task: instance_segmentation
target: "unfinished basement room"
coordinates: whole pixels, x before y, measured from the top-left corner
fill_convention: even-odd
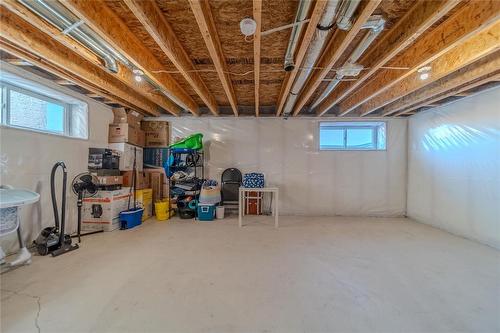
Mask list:
[[[5,333],[155,332],[168,333],[500,333],[500,0],[0,0],[0,332]]]

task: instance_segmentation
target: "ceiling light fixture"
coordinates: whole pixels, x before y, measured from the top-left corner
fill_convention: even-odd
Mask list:
[[[248,36],[255,34],[257,25],[255,20],[254,20],[251,18],[245,18],[240,21],[240,29],[243,35]]]
[[[425,66],[420,68],[416,71],[421,75],[419,76],[421,80],[426,80],[430,77],[430,73],[432,68],[431,66]]]
[[[133,74],[135,74],[134,78],[137,82],[141,82],[143,78],[141,77],[145,74],[144,73],[142,70],[138,69],[134,69],[132,70]]]

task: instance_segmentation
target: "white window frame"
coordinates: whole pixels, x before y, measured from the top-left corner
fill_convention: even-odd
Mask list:
[[[360,121],[359,120],[360,125],[353,125],[359,121],[323,121],[318,122],[318,150],[321,151],[387,151],[387,121],[377,121],[379,120],[372,121],[368,120],[366,121]],[[375,148],[359,148],[351,147],[347,145],[347,131],[350,129],[372,129],[372,141],[375,145]],[[332,127],[343,131],[343,147],[339,148],[321,148],[321,130],[322,124],[330,124],[336,124]],[[378,144],[379,127],[382,122],[385,128],[386,133],[385,140],[384,148],[377,148]],[[371,126],[366,124],[368,123],[378,124]]]
[[[0,88],[2,96],[1,115],[1,125],[8,127],[24,130],[47,134],[67,137],[73,139],[88,140],[88,138],[76,136],[72,132],[72,115],[73,105],[56,98],[50,97],[28,89],[20,87],[4,81],[0,81]],[[12,90],[22,94],[44,101],[62,106],[64,110],[63,133],[47,130],[12,124],[10,118],[11,109],[10,104],[10,94]]]

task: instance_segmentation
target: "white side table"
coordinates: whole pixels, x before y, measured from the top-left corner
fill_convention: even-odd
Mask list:
[[[273,196],[273,206],[272,213],[275,218],[275,228],[279,227],[278,221],[279,211],[278,213],[279,189],[276,187],[252,188],[239,187],[239,217],[238,219],[239,227],[242,227],[242,221],[244,214],[244,205],[246,197],[248,192],[269,193]]]

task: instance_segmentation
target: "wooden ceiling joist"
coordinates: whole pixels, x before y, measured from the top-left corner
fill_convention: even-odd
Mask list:
[[[131,0],[124,0],[125,3],[140,22],[178,70],[183,77],[200,97],[211,112],[216,116],[219,114],[217,103],[213,94],[209,91],[193,64],[181,43],[177,38],[175,32],[167,21],[155,1]]]
[[[345,51],[361,29],[363,25],[373,13],[376,8],[380,4],[381,0],[369,0],[361,3],[360,7],[363,6],[359,12],[354,23],[349,31],[345,31],[338,29],[335,32],[326,47],[316,67],[320,68],[313,72],[299,96],[294,107],[293,115],[295,116],[299,113],[309,100],[315,91]]]
[[[30,63],[25,60],[21,59],[17,59],[11,58],[9,59],[1,59],[4,61],[12,65],[17,66],[32,66],[34,65]]]
[[[318,107],[316,111],[317,115],[321,116],[338,103],[358,88],[364,82],[379,70],[383,66],[414,42],[420,36],[429,28],[446,14],[460,2],[457,0],[445,0],[441,1],[421,1],[416,3],[414,7],[401,18],[394,27],[387,31],[377,44],[376,44],[357,62],[369,70],[363,71],[355,81],[347,81],[338,86]]]
[[[394,115],[394,117],[398,117],[404,115],[408,115],[416,113],[418,109],[429,106],[431,106],[426,103],[439,103],[434,106],[442,106],[448,104],[446,103],[441,104],[439,102],[446,99],[450,97],[455,97],[457,96],[462,97],[466,97],[472,95],[467,93],[466,96],[460,96],[460,93],[462,90],[465,91],[478,87],[491,82],[500,80],[500,75],[496,75],[495,77],[486,77],[475,82],[461,87],[453,90],[451,92],[441,95],[423,103],[414,105],[408,109],[401,111]]]
[[[280,116],[293,84],[301,66],[317,27],[325,8],[327,1],[316,1],[316,2],[305,32],[295,57],[296,68],[292,71],[287,73],[281,87],[280,94],[277,103],[277,109],[276,116]],[[258,1],[260,0],[253,0]]]
[[[102,60],[92,52],[72,38],[64,34],[54,26],[48,23],[32,12],[16,0],[2,0],[2,5],[11,11],[36,27],[46,33],[59,42],[77,53],[93,63],[104,68]],[[154,103],[175,115],[179,115],[181,108],[164,96],[153,91],[153,88],[148,84],[144,82],[137,82],[134,78],[132,71],[121,63],[117,62],[118,71],[115,75],[124,83]]]
[[[429,106],[436,106],[432,104],[437,101],[434,97],[446,94],[446,97],[453,96],[459,96],[464,89],[458,89],[465,84],[476,81],[481,78],[486,77],[490,77],[500,72],[500,51],[499,51],[479,61],[461,69],[449,76],[443,78],[426,87],[404,97],[384,107],[380,113],[383,116],[388,116],[417,104]],[[443,99],[444,97],[439,98]]]
[[[362,104],[372,99],[376,96],[398,85],[400,81],[411,75],[423,66],[429,63],[457,45],[461,43],[470,36],[482,30],[495,22],[500,16],[500,1],[494,0],[486,0],[482,1],[473,1],[469,2],[430,32],[424,35],[419,39],[410,47],[387,65],[398,67],[409,68],[409,70],[382,70],[375,74],[363,85],[338,104],[338,116],[344,116]]]
[[[212,61],[216,69],[218,76],[235,116],[238,116],[237,100],[227,68],[220,41],[210,7],[210,3],[206,0],[189,0],[190,7],[196,19],[199,28],[208,50]]]
[[[114,48],[122,54],[147,76],[167,94],[171,100],[188,110],[194,115],[199,115],[199,107],[189,94],[183,89],[179,85],[169,74],[163,71],[164,66],[160,62],[153,54],[131,31],[123,21],[102,1],[74,0],[61,0],[61,2],[77,16],[87,24],[102,38]],[[175,114],[175,110],[167,110],[171,112]]]
[[[432,68],[429,79],[424,80],[420,79],[420,74],[416,72],[402,80],[398,84],[391,89],[384,91],[360,106],[357,111],[358,115],[365,116],[386,105],[442,78],[500,49],[500,21],[479,33],[474,35],[467,40],[428,64]]]
[[[35,57],[28,59],[19,52],[15,55],[33,63],[41,68],[49,70],[54,67],[58,67],[62,69],[60,72],[71,74],[63,76],[64,79],[80,84],[85,81],[87,83],[81,85],[85,88],[92,86],[104,87],[109,92],[108,95],[113,95],[125,101],[130,105],[137,109],[142,111],[147,114],[156,116],[160,114],[157,105],[145,99],[135,91],[124,84],[111,74],[85,59],[75,52],[56,41],[1,5],[0,7],[0,18],[2,25],[0,32],[2,43],[7,48],[13,49],[12,45],[25,50],[29,50]]]
[[[254,72],[255,106],[255,114],[258,118],[259,114],[259,108],[260,76],[261,39],[262,13],[262,0],[253,0],[253,18],[256,22],[256,31],[254,35]]]
[[[75,83],[64,79],[59,79],[54,82],[60,85],[67,85],[72,86],[70,85],[75,85]]]

